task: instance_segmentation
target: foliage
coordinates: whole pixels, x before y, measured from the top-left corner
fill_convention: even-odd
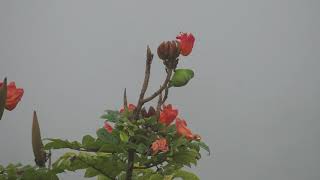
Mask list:
[[[0,166],[0,180],[5,179],[27,179],[51,180],[58,179],[57,174],[69,171],[85,170],[84,177],[88,178],[95,177],[99,180],[148,180],[172,180],[176,178],[181,178],[185,180],[198,180],[199,178],[193,173],[183,170],[184,167],[189,167],[196,166],[198,161],[201,157],[201,149],[206,150],[210,156],[210,149],[201,139],[199,135],[195,134],[188,128],[185,120],[178,119],[178,109],[173,109],[171,104],[165,105],[170,88],[185,86],[194,76],[194,71],[190,69],[177,69],[180,54],[186,56],[191,53],[195,39],[191,33],[181,33],[177,37],[175,41],[167,41],[160,44],[157,51],[159,57],[163,62],[165,69],[166,77],[159,89],[149,96],[144,97],[149,83],[150,72],[153,55],[148,46],[147,53],[145,76],[137,105],[131,104],[128,105],[126,91],[124,91],[123,106],[120,110],[106,110],[101,117],[105,122],[104,126],[96,131],[96,136],[87,135],[83,136],[81,142],[65,140],[58,138],[46,138],[44,146],[42,141],[37,117],[34,111],[32,131],[32,142],[35,159],[37,166],[25,165],[27,166],[9,164],[7,167]],[[15,98],[7,99],[6,78],[0,87],[0,120],[4,109],[12,110],[20,100],[23,93],[23,89],[17,89],[14,84],[14,88],[10,88],[10,95],[15,94]],[[70,150],[60,156],[51,166],[51,150],[64,149]],[[156,98],[158,96],[158,101],[156,107],[149,107],[149,113],[145,109],[145,104]],[[10,108],[4,107],[6,102],[10,102]],[[47,167],[46,164],[49,159]]]
[[[5,167],[0,165],[0,180],[14,179],[23,180],[35,180],[33,179],[40,180],[57,180],[58,178],[55,171],[54,170],[50,170],[46,168],[40,168],[36,166],[32,166],[28,165],[23,166],[20,164],[9,164],[9,165]]]
[[[155,117],[144,118],[134,121],[130,121],[127,117],[131,112],[120,113],[115,111],[107,111],[106,116],[113,117],[118,117],[111,120],[114,124],[115,129],[109,134],[103,127],[97,130],[97,137],[86,135],[82,138],[82,142],[72,141],[57,139],[47,139],[48,143],[45,144],[45,149],[61,149],[65,148],[75,150],[80,152],[69,152],[60,157],[53,165],[56,172],[73,171],[83,169],[85,170],[85,177],[91,177],[98,176],[101,180],[103,176],[110,179],[121,178],[125,173],[127,160],[128,150],[135,149],[135,157],[134,174],[137,179],[157,179],[166,177],[168,179],[176,177],[180,177],[186,179],[197,179],[196,176],[180,169],[186,166],[190,167],[196,165],[201,156],[200,149],[204,149],[210,153],[208,146],[203,142],[194,140],[190,141],[183,137],[177,135],[175,125],[165,126],[157,122]],[[168,152],[163,152],[153,155],[150,147],[154,141],[158,139],[159,136],[164,137],[168,140],[170,149]],[[109,116],[108,113],[113,114]]]

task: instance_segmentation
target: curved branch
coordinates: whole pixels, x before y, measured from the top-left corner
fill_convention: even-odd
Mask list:
[[[165,90],[165,94],[161,103],[161,105],[164,104],[168,97],[169,90],[169,86],[167,86]]]
[[[143,98],[143,102],[142,100],[143,104],[149,101],[150,101],[160,94],[167,86],[170,80],[172,73],[172,69],[168,69],[167,75],[165,80],[163,84],[161,85],[160,89],[159,89],[150,96],[144,99]]]

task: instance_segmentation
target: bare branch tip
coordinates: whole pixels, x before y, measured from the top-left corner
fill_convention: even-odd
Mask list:
[[[147,49],[147,61],[151,63],[152,59],[153,59],[153,55],[149,46],[148,44]]]
[[[126,108],[128,105],[127,99],[126,88],[124,89],[123,102],[123,106]]]

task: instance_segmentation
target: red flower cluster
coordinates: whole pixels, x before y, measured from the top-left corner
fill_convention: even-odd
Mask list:
[[[155,154],[159,152],[159,151],[166,152],[169,150],[168,144],[166,139],[165,138],[161,138],[153,142],[151,147],[153,154]]]
[[[173,108],[171,104],[166,105],[168,106],[164,106],[163,110],[160,113],[159,122],[167,126],[168,126],[175,120],[177,121],[175,122],[177,133],[181,136],[183,136],[187,138],[189,140],[200,140],[201,138],[199,135],[195,134],[193,134],[191,130],[188,127],[187,129],[187,125],[186,121],[177,117],[178,113],[178,110]]]
[[[24,93],[24,90],[21,88],[17,88],[15,84],[15,82],[10,82],[7,86],[7,92],[6,103],[5,108],[10,111],[14,109],[17,105],[21,99]],[[0,83],[0,87],[1,87],[3,83],[1,81]]]
[[[164,106],[163,110],[161,111],[159,119],[160,123],[161,123],[167,126],[171,124],[177,116],[178,115],[178,111],[177,109],[173,109],[171,104],[166,105],[168,106]]]
[[[129,112],[133,112],[135,110],[136,106],[132,104],[129,104],[128,107]],[[120,109],[120,113],[123,113],[124,111],[124,107]]]
[[[111,125],[107,122],[105,122],[104,125],[104,127],[108,133],[112,133],[113,129]]]
[[[190,54],[193,48],[195,40],[195,37],[190,33],[182,33],[182,32],[175,38],[179,40],[180,44],[180,54],[183,54],[181,55],[186,56]]]

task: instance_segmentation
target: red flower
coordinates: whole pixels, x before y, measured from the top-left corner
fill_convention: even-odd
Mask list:
[[[180,54],[183,54],[181,55],[186,56],[190,54],[194,45],[195,39],[195,37],[190,33],[182,33],[182,32],[175,38],[179,40],[180,44]]]
[[[104,125],[104,127],[108,133],[112,133],[113,129],[111,125],[107,122],[105,122]]]
[[[153,152],[153,155],[159,152],[159,151],[166,152],[169,150],[168,144],[166,139],[165,138],[161,138],[153,142],[151,148]]]
[[[129,104],[128,107],[129,112],[131,112],[135,110],[136,106],[132,104]],[[124,112],[124,108],[121,108],[120,111],[120,113],[123,113]]]
[[[21,99],[23,95],[24,91],[22,88],[16,88],[15,82],[10,82],[7,86],[7,92],[6,103],[5,108],[10,111],[14,109],[17,105],[18,103]],[[4,83],[0,82],[0,86],[2,86],[2,84]]]
[[[178,118],[176,120],[176,129],[178,134],[182,136],[184,136],[189,140],[195,139],[196,137],[194,136],[189,128],[187,128],[187,125],[185,120]]]
[[[171,104],[166,105],[168,106],[164,106],[163,110],[161,111],[159,119],[160,123],[167,125],[167,126],[171,124],[177,116],[178,115],[178,111],[177,109],[173,109]]]

